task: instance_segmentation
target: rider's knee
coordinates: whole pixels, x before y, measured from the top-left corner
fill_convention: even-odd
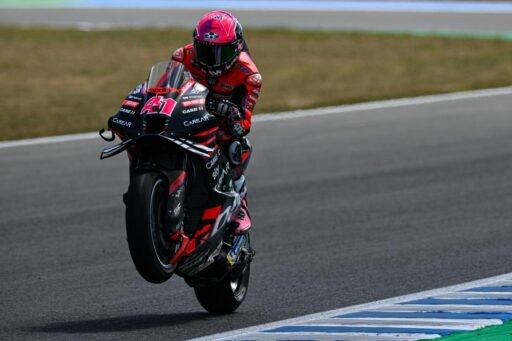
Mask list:
[[[252,147],[248,139],[244,137],[243,139],[233,141],[229,146],[228,151],[228,157],[230,162],[234,167],[235,173],[235,177],[238,178],[244,173],[248,166],[252,152]]]

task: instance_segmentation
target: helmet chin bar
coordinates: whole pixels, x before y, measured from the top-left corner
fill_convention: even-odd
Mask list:
[[[198,63],[205,73],[207,74],[208,78],[212,78],[214,79],[219,78],[223,74],[229,70],[235,64],[239,57],[239,55],[234,58],[231,62],[224,66],[209,66],[205,65],[202,63]]]
[[[220,69],[216,69],[218,70],[210,70],[207,72],[209,77],[212,77],[217,78],[221,76],[222,74],[222,70]]]

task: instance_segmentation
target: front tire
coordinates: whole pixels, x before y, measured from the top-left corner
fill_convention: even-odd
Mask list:
[[[164,176],[156,172],[145,172],[132,174],[126,202],[126,226],[128,243],[131,256],[137,270],[144,279],[152,283],[162,283],[169,279],[173,274],[175,267],[168,262],[176,248],[175,243],[171,242],[165,226],[165,214],[168,195],[168,182]]]
[[[199,302],[209,313],[216,314],[226,314],[234,312],[238,308],[245,298],[247,293],[250,274],[250,265],[248,262],[244,267],[242,271],[237,274],[230,274],[216,285],[209,287],[198,287],[194,288],[196,296]]]

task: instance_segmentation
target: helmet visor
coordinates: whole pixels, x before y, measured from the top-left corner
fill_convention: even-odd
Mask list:
[[[227,64],[233,60],[236,56],[238,51],[237,50],[236,44],[223,44],[223,45],[207,43],[195,40],[194,43],[195,50],[198,62],[206,66],[214,67],[218,67],[223,66]]]

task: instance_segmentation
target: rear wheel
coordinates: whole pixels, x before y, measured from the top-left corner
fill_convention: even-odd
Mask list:
[[[194,288],[196,296],[200,304],[209,312],[213,314],[226,314],[234,312],[243,301],[247,293],[250,273],[250,265],[248,262],[241,271],[234,271],[227,276],[222,281],[211,287],[198,287]]]
[[[137,270],[143,278],[152,283],[161,283],[169,279],[173,274],[175,266],[170,264],[170,258],[176,250],[176,243],[170,241],[168,231],[165,226],[165,214],[168,195],[168,183],[165,177],[156,171],[132,174],[126,202],[126,220],[127,238],[132,259]]]

